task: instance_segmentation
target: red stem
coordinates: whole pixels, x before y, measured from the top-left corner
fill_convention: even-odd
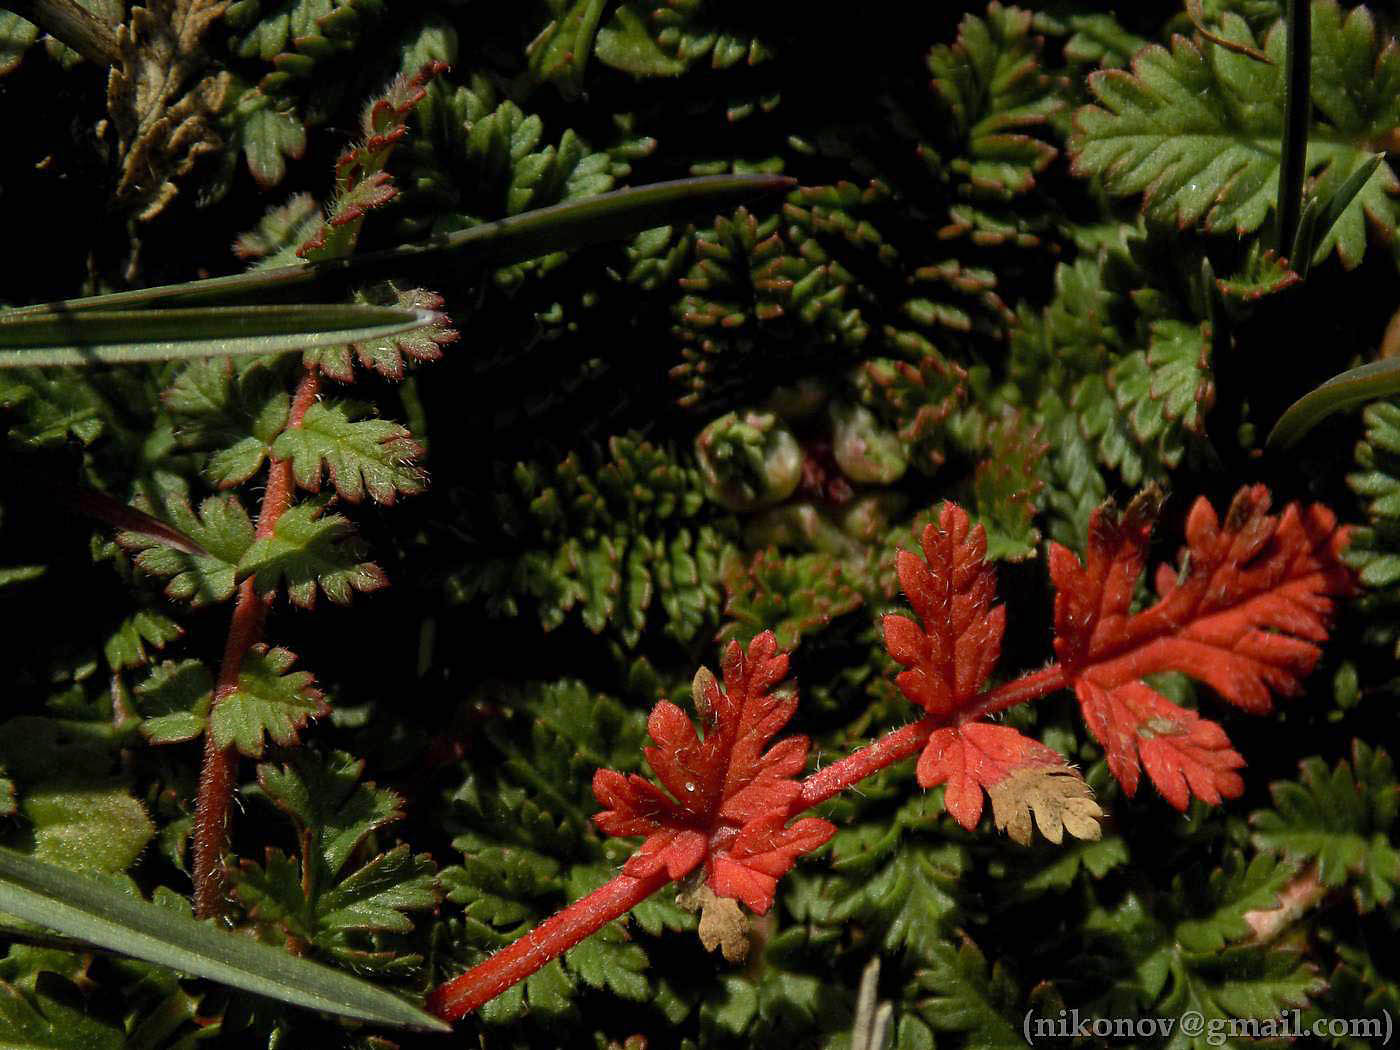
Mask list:
[[[794,815],[831,798],[889,765],[918,754],[931,733],[942,724],[942,720],[930,715],[919,721],[905,726],[882,737],[865,747],[802,780],[802,792],[791,808]]]
[[[215,742],[212,732],[206,729],[203,761],[196,803],[193,849],[194,910],[197,917],[206,918],[222,913],[226,895],[226,875],[223,860],[228,841],[228,828],[237,768],[237,754],[235,748],[220,749]],[[259,596],[250,577],[240,584],[211,705],[211,711],[238,687],[241,665],[249,649],[261,639],[267,610],[273,595]],[[290,460],[272,459],[254,536],[259,539],[272,537],[278,519],[290,505],[294,489]],[[288,417],[287,428],[299,428],[308,409],[316,402],[320,385],[319,372],[313,368],[306,371],[297,385]]]
[[[446,1020],[457,1020],[532,974],[613,919],[619,917],[670,882],[664,871],[642,880],[620,875],[593,893],[569,905],[485,961],[435,989],[428,998],[427,1009]],[[802,791],[790,810],[792,816],[831,798],[887,766],[919,753],[933,731],[950,723],[976,720],[1066,687],[1068,678],[1056,663],[1040,671],[1030,673],[985,693],[976,705],[952,719],[931,715],[894,731],[802,780]]]
[[[433,990],[427,1001],[427,1009],[444,1019],[455,1020],[475,1010],[508,988],[536,972],[550,961],[645,900],[671,880],[664,869],[643,879],[619,875],[590,894],[571,904],[467,972]]]
[[[961,723],[980,720],[1018,705],[1070,686],[1069,678],[1058,663],[1053,663],[1040,671],[1029,673],[995,688],[982,695],[977,704],[959,715],[957,721]]]

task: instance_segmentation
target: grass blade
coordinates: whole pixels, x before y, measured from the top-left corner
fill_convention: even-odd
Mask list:
[[[448,1025],[383,989],[326,966],[300,958],[126,894],[92,878],[39,862],[10,850],[0,849],[0,910],[107,949],[298,1006],[388,1026],[438,1032],[451,1031]]]
[[[533,258],[555,251],[617,238],[675,221],[696,209],[720,209],[758,194],[795,186],[792,178],[769,175],[716,175],[677,180],[636,188],[619,190],[527,212],[421,242],[335,260],[250,271],[245,273],[11,310],[9,316],[59,309],[66,311],[117,310],[162,303],[184,303],[238,300],[310,285],[327,286],[332,292],[351,282],[365,282],[385,278],[410,279],[415,272],[441,283],[444,263],[506,263]]]
[[[382,338],[432,323],[433,315],[426,311],[389,307],[342,304],[283,306],[201,307],[183,309],[72,311],[56,308],[0,313],[0,368],[119,364],[282,352]]]
[[[1290,448],[1325,418],[1339,411],[1400,392],[1400,358],[1385,358],[1342,373],[1326,381],[1296,401],[1281,415],[1268,436],[1266,444],[1271,450],[1280,451]]]
[[[1309,0],[1287,0],[1286,16],[1287,28],[1285,67],[1285,121],[1281,146],[1282,160],[1276,205],[1278,228],[1278,248],[1281,253],[1292,247],[1301,209],[1311,108],[1311,5]]]

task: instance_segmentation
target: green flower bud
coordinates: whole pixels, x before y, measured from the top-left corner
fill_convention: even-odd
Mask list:
[[[854,482],[887,485],[899,480],[908,468],[907,453],[898,435],[880,425],[874,414],[864,407],[832,402],[829,408],[831,421],[833,454],[843,473]]]
[[[795,491],[801,479],[803,454],[795,438],[771,412],[748,412],[741,416],[732,412],[711,422],[696,439],[695,448],[707,496],[729,509],[740,512],[756,510],[784,501]]]

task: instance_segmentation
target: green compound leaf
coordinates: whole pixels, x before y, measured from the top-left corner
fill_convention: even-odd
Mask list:
[[[1296,873],[1296,868],[1267,854],[1256,855],[1247,865],[1239,854],[1231,854],[1226,865],[1212,872],[1206,892],[1210,902],[1206,914],[1179,922],[1176,927],[1177,940],[1186,950],[1198,952],[1216,952],[1229,943],[1245,940],[1252,931],[1245,918],[1247,912],[1272,910],[1278,906],[1278,894]]]
[[[333,956],[352,962],[366,962],[353,945],[345,941],[346,934],[358,932],[410,932],[413,923],[404,912],[432,910],[438,902],[435,879],[436,868],[428,854],[413,856],[406,844],[387,851],[347,876],[316,885],[308,897],[298,862],[275,849],[268,849],[263,865],[244,860],[237,882],[237,892],[256,921],[273,925]]]
[[[296,659],[288,650],[257,644],[249,651],[241,666],[237,689],[223,697],[211,713],[209,727],[219,748],[236,747],[243,755],[262,756],[265,736],[278,746],[287,746],[297,742],[298,732],[311,718],[324,716],[330,709],[321,692],[314,687],[314,677],[308,672],[290,670]]]
[[[390,993],[353,977],[202,923],[170,909],[134,898],[111,885],[0,849],[0,910],[105,948],[302,1007],[391,1026],[438,1032],[448,1032],[448,1026]],[[17,1006],[15,990],[3,985],[0,990],[0,1017],[19,1017],[32,1028],[39,1022],[52,1028],[59,1019],[54,1014]],[[66,1047],[88,1043],[59,1043]]]
[[[1357,445],[1355,456],[1359,470],[1348,476],[1348,484],[1364,502],[1368,525],[1353,529],[1346,557],[1349,563],[1358,570],[1361,582],[1375,593],[1371,598],[1385,609],[1393,599],[1393,588],[1400,580],[1400,405],[1392,400],[1370,405],[1363,414],[1366,427],[1364,440]],[[1393,619],[1388,612],[1376,623],[1375,628],[1388,629]]]
[[[1323,885],[1335,889],[1351,882],[1358,908],[1362,911],[1391,904],[1400,881],[1400,852],[1392,842],[1400,794],[1389,755],[1358,740],[1353,743],[1352,763],[1342,761],[1330,772],[1320,758],[1307,758],[1301,765],[1300,781],[1279,781],[1270,786],[1275,808],[1252,813],[1253,840],[1259,848],[1279,851],[1293,861],[1313,861]]]
[[[1019,1023],[1021,995],[1016,984],[999,963],[990,964],[972,941],[964,938],[959,946],[944,941],[935,946],[930,955],[930,968],[920,973],[918,979],[920,989],[933,994],[919,1002],[918,1011],[936,1031],[966,1033],[969,1044],[984,1050],[1022,1050],[1025,1044]]]
[[[1042,124],[1065,105],[1053,90],[1052,80],[1040,70],[1038,41],[1031,34],[1031,12],[993,2],[985,20],[969,13],[961,22],[957,41],[951,46],[937,45],[927,59],[934,89],[946,104],[958,133],[966,138],[968,156],[953,161],[954,170],[967,177],[977,194],[1006,200],[1033,187],[1036,175],[1047,167],[1057,154],[1055,147],[1026,133],[1023,128]]]
[[[299,752],[284,766],[265,764],[258,766],[258,783],[264,795],[292,820],[302,841],[311,841],[327,871],[337,874],[370,833],[402,818],[402,800],[392,792],[361,781],[365,762],[338,750],[324,757]]]
[[[255,920],[269,926],[352,968],[399,973],[415,968],[420,958],[375,941],[370,935],[409,933],[414,926],[407,913],[435,909],[439,899],[435,865],[427,854],[413,855],[406,844],[372,856],[357,867],[351,863],[373,832],[401,818],[401,798],[360,779],[365,764],[342,751],[323,756],[301,751],[286,765],[261,764],[258,771],[261,792],[292,820],[303,848],[299,858],[269,848],[261,865],[244,860],[235,888]]]
[[[183,497],[173,496],[165,499],[163,513],[154,515],[171,525],[194,544],[196,550],[176,549],[169,538],[141,532],[123,531],[117,535],[117,541],[124,549],[135,553],[136,564],[148,573],[168,580],[165,592],[170,598],[187,601],[195,607],[227,600],[234,594],[238,563],[254,542],[254,529],[250,518],[238,499],[231,495],[206,497],[197,514]],[[151,513],[150,504],[138,499],[137,508]]]
[[[315,493],[320,490],[323,474],[328,473],[339,497],[358,504],[367,492],[375,502],[390,506],[399,494],[412,495],[424,490],[424,474],[413,463],[423,452],[405,427],[391,421],[365,418],[373,408],[357,402],[318,402],[311,405],[299,426],[286,429],[273,441],[272,454],[278,458],[291,460],[293,474],[299,486]]]
[[[323,305],[208,307],[152,310],[67,309],[56,307],[0,312],[0,368],[74,366],[169,361],[244,355],[264,355],[387,337],[431,324],[434,317],[425,311],[362,305]]]
[[[1158,220],[1246,234],[1259,228],[1275,203],[1281,161],[1284,33],[1278,26],[1264,38],[1271,65],[1210,42],[1196,43],[1178,35],[1169,50],[1153,44],[1136,55],[1131,72],[1112,70],[1092,74],[1089,84],[1097,103],[1078,110],[1070,146],[1076,173],[1101,176],[1111,194],[1143,194],[1146,213]],[[1378,47],[1374,20],[1364,7],[1353,8],[1344,18],[1336,0],[1321,0],[1311,5],[1313,50],[1312,99],[1321,121],[1310,130],[1306,161],[1314,198],[1331,201],[1357,170],[1374,163],[1372,145],[1400,121],[1400,50]],[[1400,185],[1389,165],[1381,163],[1322,238],[1315,257],[1320,261],[1335,248],[1345,267],[1355,267],[1364,253],[1366,221],[1392,230],[1400,213],[1391,195]],[[1259,43],[1240,16],[1228,12],[1221,20],[1221,36],[1228,41],[1253,47]]]
[[[210,452],[203,474],[215,486],[227,488],[249,480],[262,466],[270,453],[270,443],[285,426],[291,406],[284,372],[275,361],[257,360],[237,367],[231,359],[192,362],[184,368],[164,392],[161,398],[174,419],[176,440],[181,447]]]
[[[305,503],[291,507],[278,519],[272,536],[257,540],[247,548],[238,564],[239,577],[253,576],[258,593],[265,594],[285,585],[291,603],[307,609],[313,608],[318,591],[337,604],[347,604],[355,592],[365,593],[386,587],[388,580],[376,564],[360,560],[365,548],[346,517],[337,514],[323,515],[321,504]]]

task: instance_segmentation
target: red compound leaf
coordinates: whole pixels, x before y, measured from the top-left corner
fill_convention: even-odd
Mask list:
[[[996,593],[995,571],[985,563],[986,537],[982,526],[971,527],[969,516],[959,506],[944,504],[938,523],[926,525],[921,538],[924,560],[903,549],[897,554],[897,571],[903,589],[923,625],[923,630],[903,615],[887,615],[883,622],[887,648],[894,659],[909,669],[898,674],[897,685],[910,700],[934,715],[947,716],[958,712],[976,695],[997,661],[1005,625],[1005,607],[989,608]]]
[[[780,650],[772,632],[763,632],[750,643],[747,655],[737,642],[731,642],[723,658],[723,689],[707,669],[696,674],[693,691],[704,735],[678,707],[664,699],[654,709],[647,724],[654,744],[644,752],[664,791],[643,777],[599,769],[594,778],[594,794],[605,810],[594,817],[600,829],[611,835],[647,836],[642,848],[624,864],[624,875],[647,879],[662,870],[676,880],[705,864],[707,884],[720,896],[737,897],[760,915],[771,906],[776,880],[793,866],[797,857],[822,845],[836,830],[828,821],[808,818],[786,828],[789,810],[802,790],[795,778],[805,764],[809,743],[804,736],[789,737],[768,748],[769,741],[789,722],[798,704],[795,694],[775,694],[771,691],[788,673],[788,654]]]
[[[944,505],[937,523],[925,526],[921,538],[924,560],[905,550],[897,554],[897,570],[904,592],[922,622],[922,629],[906,617],[892,614],[884,618],[885,643],[892,657],[908,669],[897,675],[897,684],[909,699],[948,725],[933,730],[915,767],[919,784],[928,788],[947,783],[944,801],[949,814],[969,831],[977,825],[984,809],[984,790],[1007,806],[1006,791],[1012,783],[1024,788],[1038,780],[1025,775],[1035,770],[1054,775],[1067,774],[1077,780],[1058,753],[1008,727],[976,722],[975,700],[997,660],[1005,624],[1005,607],[991,608],[996,586],[994,570],[985,563],[986,539],[983,526],[972,527],[968,514],[952,503]]]
[[[1103,507],[1092,516],[1085,562],[1056,543],[1050,547],[1050,572],[1055,585],[1055,649],[1067,682],[1076,690],[1088,727],[1105,748],[1111,769],[1130,796],[1136,791],[1141,767],[1171,804],[1184,811],[1192,794],[1211,804],[1240,795],[1243,785],[1236,770],[1245,764],[1219,726],[1173,704],[1142,681],[1143,676],[1166,671],[1185,672],[1248,713],[1263,714],[1272,708],[1272,694],[1297,695],[1320,655],[1335,597],[1352,593],[1353,576],[1339,559],[1348,537],[1327,507],[1289,505],[1280,516],[1270,515],[1267,489],[1258,485],[1240,490],[1222,522],[1205,499],[1198,499],[1187,518],[1187,544],[1178,575],[1165,568],[1157,573],[1159,601],[1136,615],[1129,610],[1141,569],[1157,497],[1138,499],[1120,517]]]

